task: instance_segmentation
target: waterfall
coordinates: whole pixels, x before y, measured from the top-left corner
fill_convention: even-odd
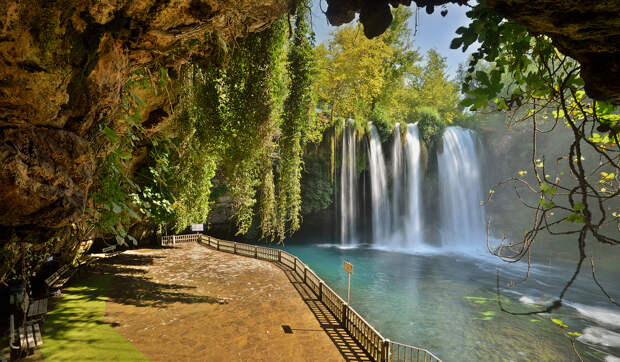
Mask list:
[[[406,142],[405,146],[406,164],[407,206],[404,228],[406,237],[406,247],[411,249],[423,243],[422,217],[421,196],[420,184],[421,182],[421,147],[419,137],[417,124],[409,124],[407,127]]]
[[[392,196],[391,200],[392,212],[392,222],[391,229],[394,234],[400,231],[402,219],[401,220],[402,210],[401,205],[404,205],[401,201],[403,188],[402,186],[403,172],[403,158],[401,134],[400,127],[400,123],[396,123],[393,136],[392,155],[392,165],[391,169],[392,185]]]
[[[375,126],[369,121],[369,147],[368,151],[370,178],[372,215],[372,228],[373,242],[387,240],[391,223],[390,207],[388,196],[386,167],[382,150],[381,140]]]
[[[483,199],[482,194],[480,165],[477,156],[476,149],[479,143],[474,132],[460,127],[447,127],[443,136],[443,152],[438,154],[438,158],[440,193],[441,241],[443,247],[475,249],[483,248],[486,240],[486,231],[484,210],[480,203]]]
[[[357,225],[357,211],[358,207],[357,198],[357,175],[356,152],[356,141],[355,128],[348,126],[344,126],[342,133],[342,159],[340,177],[341,175],[340,184],[341,189],[340,196],[340,203],[341,217],[340,221],[341,227],[341,244],[350,244],[354,242]]]

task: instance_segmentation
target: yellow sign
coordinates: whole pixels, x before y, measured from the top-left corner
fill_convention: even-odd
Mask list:
[[[347,273],[352,274],[353,274],[353,265],[348,262],[345,261],[344,264],[344,268]]]

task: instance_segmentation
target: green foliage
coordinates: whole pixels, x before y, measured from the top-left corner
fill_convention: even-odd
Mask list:
[[[407,96],[405,100],[408,106],[409,113],[408,118],[411,117],[411,113],[415,114],[421,107],[428,107],[436,109],[439,114],[441,119],[451,124],[454,119],[461,116],[461,112],[458,107],[459,97],[458,87],[456,83],[448,78],[447,69],[446,58],[441,56],[436,50],[430,49],[426,55],[426,62],[419,77],[414,78],[409,82]]]
[[[402,119],[407,112],[407,104],[401,100],[406,96],[406,80],[420,74],[420,67],[415,63],[421,59],[417,52],[411,49],[410,33],[408,22],[412,14],[408,8],[400,7],[392,11],[394,19],[387,31],[381,36],[371,39],[362,36],[361,24],[343,26],[336,31],[327,46],[321,44],[315,50],[321,72],[316,84],[319,106],[329,113],[332,122],[337,118],[353,118],[359,120],[368,120],[379,107],[383,115],[380,120],[389,124],[389,128],[393,127],[396,119]]]
[[[391,136],[394,123],[389,121],[389,116],[385,110],[381,106],[376,106],[369,115],[368,120],[376,127],[383,143],[385,141]]]
[[[447,124],[440,118],[439,112],[435,109],[427,107],[421,107],[415,115],[415,120],[417,120],[420,137],[429,149],[435,149],[440,144],[442,135]]]
[[[294,36],[288,53],[288,71],[290,79],[290,89],[284,104],[284,111],[283,122],[281,127],[282,135],[280,142],[281,162],[278,201],[278,211],[279,219],[277,231],[281,241],[285,236],[285,227],[288,222],[291,233],[299,229],[301,209],[301,183],[302,141],[309,134],[314,133],[310,125],[315,124],[314,105],[312,97],[313,70],[315,66],[314,62],[313,47],[314,36],[310,31],[310,1],[300,1],[297,6]]]
[[[98,229],[102,235],[112,235],[118,244],[125,245],[128,238],[134,245],[138,242],[133,236],[127,233],[126,228],[134,221],[141,220],[141,215],[135,212],[136,207],[132,202],[131,194],[139,192],[139,188],[134,182],[129,173],[129,165],[132,158],[132,151],[144,136],[141,124],[141,111],[144,105],[142,101],[136,94],[137,90],[151,89],[151,79],[144,70],[138,70],[125,85],[122,92],[122,111],[121,118],[113,127],[104,120],[100,125],[98,135],[98,141],[102,147],[97,156],[97,178],[94,184],[92,197],[94,209],[86,209],[90,224]]]
[[[308,214],[323,210],[333,204],[334,186],[330,176],[330,165],[329,161],[331,153],[331,138],[325,138],[321,144],[315,146],[310,144],[306,151],[304,157],[304,175],[302,178],[302,210],[303,214]]]
[[[175,228],[180,231],[193,222],[204,222],[208,216],[210,201],[225,192],[230,193],[239,234],[245,234],[259,226],[263,238],[272,239],[276,237],[283,239],[288,230],[292,232],[299,228],[301,207],[300,184],[303,146],[308,142],[318,141],[326,124],[315,117],[312,84],[315,69],[308,15],[306,5],[300,5],[296,18],[295,33],[286,55],[286,26],[282,19],[263,32],[249,35],[229,55],[226,62],[217,67],[208,64],[190,64],[183,70],[181,88],[184,92],[171,129],[165,132],[173,135],[170,144],[169,166],[165,178],[169,190]],[[222,181],[216,190],[212,190],[212,179],[217,174]]]
[[[361,24],[341,27],[334,35],[327,46],[322,44],[316,48],[316,53],[321,69],[321,76],[316,84],[319,97],[319,105],[330,114],[332,123],[337,118],[353,118],[360,121],[371,120],[379,130],[382,140],[386,140],[396,122],[405,120],[414,121],[419,108],[428,107],[436,109],[442,120],[450,123],[463,113],[458,107],[459,95],[457,83],[448,78],[446,59],[434,50],[427,51],[425,64],[419,64],[423,59],[412,47],[409,20],[412,15],[411,11],[403,6],[392,10],[393,22],[384,34],[371,40],[359,35]]]
[[[142,168],[135,177],[135,181],[140,185],[141,192],[132,193],[130,196],[133,203],[137,208],[140,214],[144,215],[152,227],[158,228],[160,233],[167,232],[167,226],[174,224],[174,211],[172,207],[172,203],[173,197],[170,188],[168,184],[171,173],[173,167],[170,163],[170,150],[166,147],[155,148],[151,151],[151,155],[152,162]],[[160,145],[157,141],[154,145]]]

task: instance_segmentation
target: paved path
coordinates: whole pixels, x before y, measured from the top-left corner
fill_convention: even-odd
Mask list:
[[[295,274],[272,263],[215,251],[193,243],[184,243],[172,249],[145,249],[126,252],[97,265],[100,272],[114,275],[106,308],[105,322],[112,325],[150,359],[172,361],[193,360],[216,361],[321,361],[368,360],[361,349],[335,322],[333,316],[298,279]],[[293,333],[285,333],[283,326],[289,326]]]

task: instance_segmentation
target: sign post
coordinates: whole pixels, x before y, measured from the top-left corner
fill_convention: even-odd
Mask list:
[[[353,273],[353,265],[350,263],[345,261],[344,264],[344,268],[345,270],[348,274],[348,281],[347,300],[347,304],[350,305],[350,280],[351,276]]]

